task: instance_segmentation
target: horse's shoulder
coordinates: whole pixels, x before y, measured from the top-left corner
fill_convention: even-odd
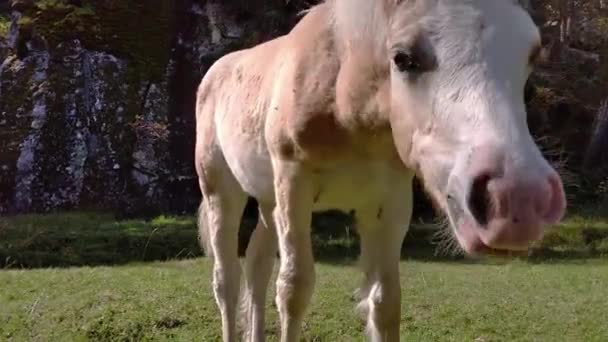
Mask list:
[[[335,54],[329,14],[323,6],[318,6],[309,11],[295,26],[289,33],[282,37],[279,46],[274,47],[278,57],[264,73],[270,79],[268,93],[271,98],[266,127],[266,132],[270,149],[276,151],[284,157],[291,158],[301,157],[321,148],[330,148],[336,145],[342,137],[333,112],[335,100],[335,79],[340,67]]]
[[[333,159],[338,154],[352,153],[358,144],[364,144],[368,136],[384,135],[390,131],[385,114],[388,107],[388,71],[383,67],[370,67],[375,65],[370,56],[344,56],[341,43],[337,41],[329,15],[324,8],[319,8],[306,16],[286,38],[284,51],[288,56],[288,67],[281,68],[280,75],[276,76],[277,82],[281,82],[279,108],[276,115],[279,119],[274,121],[272,127],[277,133],[280,149],[286,157]]]

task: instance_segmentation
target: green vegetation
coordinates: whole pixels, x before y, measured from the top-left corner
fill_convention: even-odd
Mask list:
[[[0,39],[2,39],[6,38],[10,27],[10,19],[9,17],[4,15],[0,15]]]
[[[605,341],[608,337],[608,326],[604,323],[608,313],[608,260],[589,260],[575,263],[530,264],[515,262],[503,266],[486,263],[450,263],[407,261],[401,264],[403,293],[401,337],[408,341]],[[0,304],[0,339],[17,341],[60,340],[143,340],[220,341],[220,323],[210,286],[211,266],[209,259],[203,259],[109,267],[33,270],[8,270],[0,272]],[[312,305],[304,325],[305,341],[363,341],[363,326],[354,312],[353,294],[361,273],[350,264],[317,264],[317,283]],[[267,331],[271,341],[276,341],[279,330],[276,310],[273,305],[274,291],[272,286],[268,301]]]
[[[159,217],[150,221],[136,220],[116,221],[109,215],[94,213],[66,213],[68,214],[27,215],[10,218],[0,218],[0,267],[3,262],[5,267],[37,267],[112,264],[119,264],[135,261],[165,260],[173,258],[188,257],[201,254],[198,242],[195,222],[192,217]]]
[[[149,220],[116,220],[112,215],[88,212],[15,216],[0,219],[0,259],[6,269],[0,272],[0,340],[195,340],[214,341],[220,339],[220,324],[210,286],[211,260],[200,257],[195,220],[191,217],[159,217]],[[408,234],[402,267],[403,300],[402,335],[406,340],[441,341],[600,341],[608,338],[608,326],[604,325],[608,312],[608,259],[599,257],[608,255],[608,222],[599,218],[573,217],[551,231],[530,259],[506,261],[438,259],[423,230],[415,229]],[[318,280],[312,307],[306,321],[304,335],[307,341],[346,340],[362,340],[364,327],[354,312],[353,294],[361,273],[353,266],[358,244],[356,238],[348,234],[323,233],[315,232]],[[269,316],[267,326],[271,341],[277,340],[279,328],[271,293],[268,300]],[[44,269],[21,268],[54,266]]]
[[[88,49],[114,53],[116,56],[129,58],[135,78],[143,78],[156,81],[164,77],[165,68],[169,59],[171,34],[173,26],[172,17],[174,1],[154,0],[141,2],[114,0],[108,1],[83,1],[78,6],[67,0],[39,0],[31,7],[26,9],[19,23],[20,29],[31,32],[44,38],[51,50],[57,48],[58,44],[77,38]]]
[[[111,265],[145,261],[163,261],[201,256],[195,219],[191,216],[179,217],[159,217],[152,219],[116,220],[112,215],[89,212],[74,212],[44,215],[26,215],[0,218],[0,267],[21,268],[59,266]],[[562,225],[552,229],[532,253],[530,260],[600,257],[608,256],[608,221],[604,218],[572,217]],[[329,229],[327,221],[322,228],[317,225],[314,235],[315,253],[319,259],[327,260],[354,259],[358,253],[357,233],[343,229]],[[404,243],[403,258],[430,259],[456,259],[449,255],[438,254],[438,247],[433,240],[434,231],[412,228]],[[246,241],[248,234],[242,233],[242,240]]]

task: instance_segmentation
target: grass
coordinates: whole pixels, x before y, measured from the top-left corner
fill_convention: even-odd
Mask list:
[[[198,257],[202,255],[198,240],[195,220],[192,216],[174,217],[161,216],[150,220],[137,219],[129,220],[116,220],[112,215],[92,212],[74,212],[43,215],[25,215],[9,217],[0,217],[0,268],[23,268],[116,265],[134,262],[162,261]],[[534,251],[531,259],[562,258],[570,259],[608,256],[608,220],[598,217],[571,217],[563,225],[554,228]],[[339,219],[316,220],[314,239],[316,258],[333,259],[355,258],[358,254],[358,243],[355,232],[345,229]],[[433,231],[411,229],[404,243],[403,256],[426,260],[430,258],[440,260],[435,254],[437,247],[431,243]],[[246,242],[248,235],[242,231],[242,242]],[[454,259],[446,255],[443,259]],[[245,223],[251,227],[251,222]]]
[[[210,260],[200,257],[195,221],[192,217],[159,217],[149,220],[117,220],[109,214],[76,212],[44,215],[28,215],[0,218],[0,301],[0,341],[70,341],[191,340],[220,341],[220,323],[210,287],[211,269]],[[608,258],[601,258],[608,255],[608,222],[603,217],[589,214],[584,217],[573,217],[551,231],[529,259],[498,263],[491,260],[477,261],[437,258],[424,230],[411,230],[404,245],[404,260],[401,265],[403,293],[401,334],[405,340],[428,341],[608,341]],[[340,225],[335,221],[319,221],[314,239],[318,262],[316,291],[304,328],[304,336],[306,341],[363,341],[363,325],[355,315],[352,294],[359,281],[360,273],[351,263],[358,249],[354,233],[340,228],[328,232],[328,226]],[[276,340],[279,329],[271,292],[268,300],[269,314],[267,328],[271,341]]]
[[[403,289],[401,339],[408,341],[605,341],[608,337],[608,259],[544,264],[532,264],[516,261],[508,264],[404,261],[401,265],[401,281]],[[210,287],[211,265],[207,258],[105,267],[86,267],[65,269],[7,270],[0,272],[0,340],[15,341],[80,341],[84,340],[113,341],[147,340],[220,341],[220,324]],[[363,341],[363,325],[354,313],[352,295],[361,274],[351,265],[318,264],[316,290],[304,326],[305,341]],[[272,287],[268,302],[267,330],[270,341],[277,341],[279,329],[276,311],[273,304],[274,292]]]
[[[150,261],[201,256],[194,217],[158,217],[152,220],[131,220],[117,221],[110,215],[97,213],[77,212],[45,215],[26,215],[0,219],[0,267],[35,267],[119,264],[136,261]]]

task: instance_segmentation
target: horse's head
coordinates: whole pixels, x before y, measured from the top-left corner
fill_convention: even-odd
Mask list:
[[[469,254],[503,251],[526,250],[530,244],[542,237],[544,226],[557,223],[564,215],[566,203],[562,183],[557,173],[542,156],[528,129],[524,99],[524,87],[540,48],[539,32],[525,9],[516,0],[445,0],[409,1],[385,0],[388,15],[387,48],[391,71],[391,111],[390,118],[393,135],[401,159],[423,179],[426,189],[437,204],[447,215],[460,246]]]

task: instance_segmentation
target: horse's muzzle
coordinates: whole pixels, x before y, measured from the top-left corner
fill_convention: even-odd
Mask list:
[[[546,226],[556,224],[565,216],[566,202],[562,181],[553,168],[545,168],[546,172],[540,175],[537,169],[514,171],[504,167],[504,159],[486,158],[479,156],[473,160],[469,174],[472,178],[465,201],[461,206],[469,210],[463,210],[455,223],[456,234],[461,245],[466,252],[472,254],[484,253],[490,250],[517,251],[527,250],[531,244],[541,239]],[[501,161],[491,163],[487,161]]]

